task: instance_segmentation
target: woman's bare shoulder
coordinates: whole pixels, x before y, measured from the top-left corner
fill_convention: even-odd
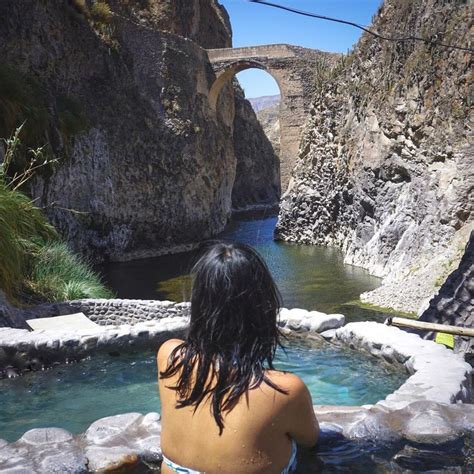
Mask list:
[[[293,373],[275,370],[270,370],[265,372],[270,381],[274,383],[287,392],[289,395],[296,394],[306,389],[306,386],[302,379]]]
[[[157,357],[158,364],[160,365],[164,362],[167,362],[170,354],[176,347],[184,342],[183,340],[177,339],[170,339],[162,343],[158,350]]]

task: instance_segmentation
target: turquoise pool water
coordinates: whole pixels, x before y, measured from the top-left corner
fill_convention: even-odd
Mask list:
[[[0,437],[13,442],[26,431],[33,428],[57,426],[75,433],[81,433],[94,421],[102,417],[128,412],[140,412],[161,411],[156,386],[157,376],[154,353],[126,354],[115,357],[103,355],[68,366],[60,366],[44,372],[29,373],[19,378],[0,381]],[[357,405],[376,402],[399,387],[407,377],[406,373],[385,365],[368,355],[324,343],[308,346],[300,344],[288,346],[286,354],[279,350],[276,364],[279,369],[292,371],[302,377],[310,389],[314,404]]]

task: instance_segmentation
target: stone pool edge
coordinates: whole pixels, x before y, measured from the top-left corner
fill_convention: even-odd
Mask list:
[[[436,446],[456,440],[468,433],[474,433],[474,406],[472,402],[472,367],[458,354],[430,340],[421,339],[418,335],[408,333],[397,328],[374,322],[359,322],[348,324],[334,331],[329,331],[327,336],[333,341],[355,349],[364,351],[389,363],[403,364],[411,375],[401,387],[376,404],[352,407],[315,405],[314,408],[326,437],[340,436],[352,440],[376,440],[380,442],[394,442],[402,439],[415,443],[432,445]]]
[[[66,363],[80,360],[100,352],[140,351],[150,349],[157,350],[163,341],[170,338],[184,336],[189,322],[190,304],[167,301],[143,300],[113,300],[82,300],[44,305],[32,310],[25,311],[22,315],[23,320],[82,312],[98,326],[85,329],[46,329],[33,331],[21,328],[0,327],[0,378],[16,376],[28,371],[46,369],[56,364]],[[340,327],[344,324],[345,317],[340,314],[327,314],[314,311],[282,308],[279,318],[279,326],[292,332],[317,333]]]
[[[376,404],[357,407],[342,407],[314,406],[322,429],[321,442],[326,444],[338,439],[391,441],[404,439],[412,442],[439,445],[459,438],[468,432],[474,432],[474,405],[455,403],[469,399],[472,394],[470,383],[471,367],[462,358],[444,347],[393,327],[371,322],[350,323],[343,327],[345,317],[298,309],[283,309],[280,315],[280,325],[283,330],[305,337],[323,337],[359,350],[363,350],[390,363],[403,364],[411,375],[400,388]],[[22,329],[0,328],[0,352],[18,349],[16,355],[21,360],[33,360],[31,355],[43,351],[49,354],[62,354],[61,361],[78,358],[103,350],[137,350],[149,347],[155,347],[168,338],[184,334],[188,321],[189,303],[179,303],[133,300],[84,300],[65,304],[68,311],[53,304],[36,314],[41,317],[82,311],[101,326],[97,330],[58,334],[39,331],[34,334]],[[93,423],[84,434],[76,436],[57,428],[34,429],[27,432],[16,442],[8,443],[0,439],[0,472],[18,472],[19,468],[37,472],[52,472],[53,467],[64,472],[91,472],[140,463],[159,464],[161,459],[160,440],[161,427],[158,414],[141,415],[132,413],[103,418]],[[110,325],[129,321],[134,324]]]

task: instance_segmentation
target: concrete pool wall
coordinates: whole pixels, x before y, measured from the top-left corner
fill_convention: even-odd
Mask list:
[[[376,404],[358,407],[314,406],[322,429],[322,440],[340,439],[390,441],[398,440],[435,445],[453,441],[474,432],[474,405],[462,403],[472,400],[471,367],[463,358],[442,346],[396,328],[372,322],[350,323],[344,326],[344,317],[299,309],[283,309],[280,315],[280,325],[283,331],[306,338],[324,337],[334,343],[365,351],[389,363],[403,365],[411,375],[400,388]],[[42,317],[83,312],[100,326],[92,329],[69,331],[45,330],[32,332],[25,329],[0,328],[0,373],[4,376],[12,376],[28,370],[37,370],[52,364],[83,358],[95,353],[156,348],[166,339],[184,335],[188,324],[189,304],[138,300],[85,300],[74,302],[42,306],[36,315]],[[0,440],[0,472],[92,472],[141,463],[157,466],[161,461],[160,438],[161,426],[158,414],[141,415],[136,413],[104,418],[93,423],[83,434],[76,436],[58,428],[31,429],[13,444]]]

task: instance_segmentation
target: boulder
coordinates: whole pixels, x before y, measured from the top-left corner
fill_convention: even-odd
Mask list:
[[[116,446],[112,447],[94,446],[88,446],[85,450],[85,457],[86,457],[89,470],[103,472],[111,472],[119,469],[126,470],[137,466],[140,461],[138,456],[134,451],[134,449],[127,446]]]
[[[33,429],[26,432],[19,440],[19,442],[34,446],[38,446],[50,444],[55,444],[62,443],[73,440],[73,435],[67,431],[63,429],[57,428],[40,428],[38,429]]]
[[[140,413],[127,413],[103,418],[96,421],[89,427],[85,433],[85,440],[88,444],[97,445],[114,446],[121,443],[128,444],[127,432],[136,427],[143,417]]]

